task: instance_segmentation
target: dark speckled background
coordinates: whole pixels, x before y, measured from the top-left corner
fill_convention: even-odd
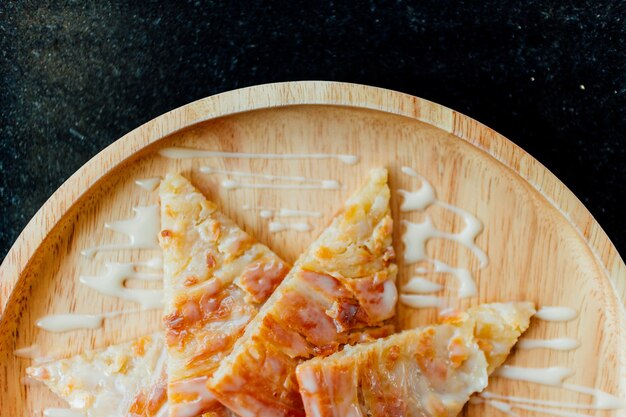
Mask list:
[[[626,1],[482,1],[478,2],[418,1],[323,2],[271,1],[149,2],[67,1],[0,1],[0,259],[4,256],[28,220],[50,195],[70,175],[97,152],[129,130],[166,111],[202,97],[240,87],[269,82],[309,79],[341,80],[391,88],[436,101],[478,119],[516,142],[549,168],[586,204],[622,253],[626,253],[626,223],[623,219],[626,195]]]

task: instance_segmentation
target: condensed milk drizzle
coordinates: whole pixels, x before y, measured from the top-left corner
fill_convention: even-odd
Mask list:
[[[150,309],[162,307],[163,293],[163,289],[150,289],[126,288],[125,284],[129,280],[156,281],[161,282],[163,277],[161,272],[139,272],[137,268],[142,267],[150,269],[160,269],[162,265],[162,258],[154,258],[146,262],[129,263],[106,262],[105,265],[106,270],[104,274],[99,276],[80,276],[79,280],[83,284],[105,295],[117,297],[121,299],[138,303],[145,309]]]
[[[307,232],[312,230],[312,226],[306,222],[285,223],[280,221],[272,220],[278,217],[287,218],[306,217],[321,218],[323,213],[316,211],[289,209],[275,209],[253,208],[248,205],[244,205],[242,210],[257,210],[261,219],[270,219],[269,226],[269,232],[274,233],[290,230],[298,232]]]
[[[85,257],[92,258],[98,251],[107,251],[125,249],[158,249],[158,235],[160,227],[160,214],[158,205],[134,207],[135,216],[130,219],[114,221],[109,223],[105,223],[105,227],[128,236],[129,241],[125,243],[106,244],[89,248],[80,252]]]
[[[266,174],[257,173],[244,171],[226,170],[214,168],[212,167],[204,166],[199,169],[201,173],[208,174],[219,174],[232,176],[237,177],[254,178],[258,178],[273,181],[286,181],[303,183],[304,182],[314,181],[316,182],[321,180],[310,180],[303,176],[285,176]]]
[[[98,314],[86,314],[74,313],[50,315],[40,318],[36,324],[39,328],[51,332],[63,332],[82,329],[96,329],[102,326],[104,319],[112,318],[141,311],[162,308],[163,289],[126,288],[126,284],[128,280],[157,281],[162,281],[162,259],[157,257],[144,262],[131,262],[127,263],[109,262],[105,263],[106,272],[99,276],[80,276],[79,281],[84,285],[106,295],[137,303],[141,306],[141,310],[127,310]],[[159,249],[158,236],[160,228],[160,210],[158,205],[133,207],[135,214],[133,218],[105,223],[105,227],[128,236],[129,241],[125,243],[106,244],[89,248],[82,251],[81,255],[91,258],[99,251],[105,251],[129,249]],[[149,191],[156,189],[161,177],[154,177],[134,181],[138,186]],[[143,267],[152,271],[148,272],[138,270]]]
[[[545,401],[528,398],[498,395],[487,392],[480,395],[485,399],[490,400],[494,399],[512,402],[511,408],[518,408],[532,411],[547,412],[543,409],[539,409],[525,404],[534,404],[552,407],[564,408],[598,410],[613,410],[625,408],[626,404],[622,399],[601,390],[563,382],[568,378],[574,375],[574,370],[569,368],[561,367],[535,368],[528,368],[504,365],[494,371],[493,376],[514,380],[556,387],[569,391],[592,396],[593,400],[592,405],[584,405],[551,401]],[[558,416],[577,417],[576,413],[558,410],[554,410],[549,413]]]
[[[578,316],[578,312],[574,309],[569,307],[553,306],[544,306],[536,313],[534,317],[541,320],[555,322],[565,322],[570,321],[574,319]]]
[[[35,344],[34,345],[28,346],[21,348],[17,349],[14,351],[14,355],[21,358],[30,359],[34,359],[40,356],[41,356],[41,350],[39,345]]]
[[[404,245],[404,259],[407,264],[414,264],[420,262],[424,262],[433,266],[433,272],[443,274],[449,274],[455,277],[458,283],[458,289],[457,294],[459,298],[473,297],[477,295],[477,288],[474,278],[467,268],[452,266],[440,260],[429,257],[426,252],[426,244],[429,239],[437,238],[454,241],[469,249],[479,260],[480,269],[486,267],[488,263],[488,256],[474,241],[483,229],[483,224],[478,218],[465,210],[437,199],[433,186],[423,177],[409,167],[402,167],[402,172],[411,177],[419,179],[421,183],[420,188],[414,191],[398,190],[404,199],[399,210],[406,212],[418,210],[423,212],[430,206],[436,205],[452,212],[461,217],[464,223],[463,229],[456,233],[441,230],[434,226],[430,217],[426,216],[423,222],[417,223],[406,221],[402,222],[405,228],[402,238]],[[417,275],[404,287],[406,292],[413,293],[423,292],[424,288],[429,292],[435,292],[436,284],[425,286],[421,280],[419,286],[411,283],[415,278],[425,279]],[[428,271],[420,266],[415,272],[423,275]],[[426,307],[434,307],[436,303],[425,303]],[[412,307],[424,304],[411,302]],[[407,298],[408,301],[416,298]]]
[[[305,217],[320,218],[323,216],[322,212],[309,210],[289,209],[282,208],[278,209],[253,208],[248,205],[243,205],[242,209],[247,211],[254,210],[258,211],[260,217],[266,219],[276,217]]]
[[[87,329],[97,329],[102,326],[104,319],[114,318],[122,315],[136,313],[145,310],[124,310],[98,314],[85,314],[73,313],[49,315],[41,318],[36,322],[37,327],[49,332],[59,333],[76,330]]]
[[[225,180],[221,182],[221,186],[226,189],[232,190],[239,189],[270,189],[293,190],[339,190],[343,188],[337,180],[310,180],[306,183],[296,184],[281,184],[259,183],[244,183],[233,180]]]
[[[135,181],[135,184],[141,188],[147,191],[154,191],[158,186],[161,181],[161,177],[153,177],[149,178],[141,179]]]
[[[170,147],[159,150],[159,154],[167,158],[174,159],[207,158],[219,157],[224,158],[251,159],[280,159],[284,160],[291,159],[312,159],[317,160],[330,159],[334,159],[350,165],[356,164],[359,159],[357,155],[341,154],[313,153],[308,154],[304,153],[300,154],[296,153],[290,154],[260,153],[243,153],[233,152],[211,151],[180,147]]]
[[[55,359],[52,355],[48,354],[44,356],[39,345],[34,343],[33,345],[20,348],[14,351],[14,356],[21,358],[27,359],[31,359],[36,364],[40,364],[52,361]]]
[[[421,308],[444,308],[444,302],[443,298],[436,296],[429,295],[409,294],[400,294],[399,299],[403,304],[416,309]]]
[[[288,223],[284,223],[275,221],[269,222],[269,231],[273,233],[285,231],[290,230],[301,232],[307,232],[312,229],[311,225],[305,222]]]
[[[535,339],[521,338],[515,346],[519,349],[529,350],[536,349],[547,349],[559,351],[569,351],[574,350],[580,347],[580,343],[577,339],[565,338],[541,339]]]
[[[513,409],[517,409],[537,412],[541,414],[559,417],[589,417],[591,415],[574,412],[544,407],[540,407],[523,403],[508,403],[498,400],[484,398],[482,395],[477,397],[472,398],[472,403],[477,404],[483,403],[494,408],[511,417],[521,417],[520,415],[513,411]]]
[[[425,294],[434,293],[439,291],[443,289],[443,285],[433,282],[421,277],[412,277],[401,289],[402,293],[415,294]]]

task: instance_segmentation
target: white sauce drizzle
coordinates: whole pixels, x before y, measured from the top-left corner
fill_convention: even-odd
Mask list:
[[[527,368],[507,365],[503,365],[497,369],[492,375],[508,379],[535,383],[552,386],[559,386],[563,384],[564,379],[568,378],[575,374],[573,369],[561,367],[535,368]]]
[[[476,245],[474,241],[483,228],[482,222],[475,216],[465,210],[437,199],[434,189],[430,183],[423,177],[418,174],[412,169],[408,167],[402,167],[402,172],[410,176],[421,179],[422,184],[421,188],[414,192],[399,190],[400,194],[405,198],[401,206],[401,211],[425,210],[429,205],[438,205],[453,212],[463,218],[465,226],[461,232],[457,233],[444,232],[434,228],[429,218],[419,225],[429,224],[429,227],[423,226],[426,230],[430,230],[433,235],[425,238],[438,237],[456,241],[469,249],[478,257],[481,267],[485,267],[488,263],[488,258],[485,252]],[[421,260],[425,257],[423,255],[417,260]]]
[[[440,231],[433,226],[429,218],[423,223],[415,223],[402,221],[406,228],[402,236],[402,240],[405,246],[404,256],[406,264],[412,264],[417,262],[424,261],[431,263],[434,267],[434,271],[438,273],[449,273],[453,275],[459,283],[458,296],[461,298],[471,297],[477,295],[477,289],[476,284],[469,270],[462,268],[455,268],[439,260],[427,257],[426,253],[426,241],[432,237],[441,237],[453,240],[456,240],[456,234]]]
[[[105,295],[114,296],[129,301],[139,303],[145,309],[157,308],[162,306],[163,294],[163,290],[159,289],[148,289],[126,288],[125,283],[131,279],[147,281],[162,281],[162,273],[137,272],[137,267],[144,267],[152,269],[160,269],[162,262],[161,258],[154,258],[146,262],[130,263],[105,262],[106,272],[100,276],[81,276],[79,279],[81,283]]]
[[[280,209],[276,215],[279,217],[309,217],[320,218],[322,217],[322,213],[318,211],[303,210],[289,209]]]
[[[14,351],[14,355],[17,357],[28,359],[33,359],[41,355],[41,350],[39,345],[35,344],[32,345],[17,349]]]
[[[407,212],[416,210],[423,211],[429,206],[436,203],[438,201],[433,188],[431,184],[421,177],[417,177],[422,180],[422,187],[416,191],[410,191],[399,189],[398,192],[404,199],[399,209],[403,212]],[[403,170],[408,167],[403,167],[402,169],[404,173],[408,173]]]
[[[461,298],[476,296],[478,292],[475,282],[469,270],[462,268],[456,268],[449,266],[449,265],[438,260],[431,260],[431,262],[434,266],[434,271],[437,273],[449,273],[456,277],[457,281],[459,282],[458,295]]]
[[[539,339],[535,339],[521,338],[516,345],[517,348],[526,350],[539,349],[548,349],[560,351],[570,351],[579,348],[581,344],[578,340],[570,338]]]
[[[221,184],[223,188],[231,190],[238,189],[271,189],[294,190],[338,190],[342,188],[340,183],[335,180],[315,180],[316,184],[298,184],[294,185],[288,184],[241,183],[234,180],[224,180]],[[314,182],[314,179],[309,181]]]
[[[50,332],[62,332],[80,329],[95,329],[100,328],[104,319],[103,315],[93,315],[68,313],[70,314],[65,314],[49,315],[39,319],[36,323],[37,327]]]
[[[402,287],[401,291],[405,293],[416,294],[425,294],[437,292],[443,289],[443,285],[433,282],[421,277],[413,277]]]
[[[291,209],[259,209],[259,217],[266,219],[276,217],[307,217],[320,218],[324,215],[318,211],[303,210]],[[242,210],[253,210],[250,206],[244,205]]]
[[[523,397],[502,395],[493,393],[485,390],[476,397],[478,403],[486,402],[479,399],[488,400],[493,400],[502,403],[501,401],[507,401],[515,403],[541,405],[551,407],[558,407],[580,409],[589,409],[593,406],[574,403],[545,400],[537,400]]]
[[[269,231],[273,233],[285,231],[289,230],[293,230],[299,232],[308,232],[313,228],[307,223],[300,222],[296,223],[282,223],[273,221],[269,223]]]
[[[518,414],[513,412],[511,406],[507,404],[500,401],[487,399],[480,396],[474,396],[470,398],[470,404],[486,404],[502,412],[507,415],[514,417],[520,417]]]
[[[41,364],[53,361],[55,358],[49,355],[45,356],[42,356],[40,345],[34,344],[33,345],[14,350],[14,355],[19,358],[30,359],[36,364]],[[33,381],[25,380],[26,384]]]
[[[486,391],[480,394],[480,397],[486,399],[491,399],[507,401],[515,403],[540,405],[550,407],[557,407],[575,409],[613,409],[611,408],[599,408],[595,405],[591,405],[568,402],[564,402],[545,400],[540,400],[522,397],[502,395]],[[603,392],[600,394],[607,394]],[[616,397],[610,396],[614,399]]]
[[[569,368],[558,367],[540,368],[527,368],[504,365],[496,370],[492,375],[514,380],[523,381],[545,385],[559,387],[566,390],[591,395],[593,398],[593,404],[588,409],[603,410],[609,410],[618,409],[626,407],[626,403],[621,399],[613,395],[595,388],[586,387],[574,384],[564,383],[564,380],[570,377],[574,374],[573,370]],[[573,408],[570,403],[558,403],[560,407],[566,407]],[[529,398],[525,403],[532,404],[541,404]],[[581,405],[576,408],[586,408]],[[524,408],[533,411],[539,411],[528,408]],[[515,407],[522,408],[520,405]]]
[[[36,323],[37,327],[50,332],[64,332],[82,329],[97,329],[102,326],[104,319],[117,317],[127,314],[135,313],[144,310],[125,310],[121,311],[115,311],[107,313],[97,314],[83,314],[73,313],[50,315],[40,318]]]
[[[547,306],[542,308],[533,316],[541,320],[555,322],[563,322],[570,321],[574,319],[578,316],[578,312],[574,309],[569,307],[563,307]]]
[[[594,398],[591,405],[528,398],[502,395],[486,392],[481,394],[484,402],[510,416],[519,417],[512,409],[517,409],[536,412],[561,417],[588,417],[588,415],[561,409],[594,410],[612,410],[626,407],[625,402],[616,396],[597,389],[574,384],[565,383],[564,380],[575,374],[573,369],[561,367],[535,368],[526,368],[506,365],[497,369],[493,375],[509,379],[557,387],[565,390],[590,395]],[[571,338],[537,339],[530,339],[522,338],[516,346],[521,349],[535,349],[544,348],[561,351],[576,350],[580,345],[579,341]],[[570,307],[549,306],[541,308],[535,317],[545,321],[558,322],[565,322],[575,319],[579,313]]]
[[[158,249],[158,233],[160,229],[160,214],[158,205],[144,206],[132,208],[136,215],[130,219],[116,221],[109,223],[105,223],[105,227],[117,232],[125,234],[129,237],[129,242],[125,243],[112,244],[108,244],[92,247],[81,251],[81,254],[86,257],[91,258],[99,251],[122,249]]]
[[[404,304],[412,308],[442,308],[444,305],[444,300],[440,297],[427,295],[407,294],[400,294],[400,301]]]
[[[135,181],[135,184],[142,188],[143,189],[149,191],[154,191],[157,187],[161,181],[161,177],[152,177],[150,178],[140,179]]]
[[[404,255],[406,264],[411,264],[419,262],[428,262],[432,264],[436,273],[448,273],[454,276],[459,283],[458,296],[462,298],[477,296],[476,284],[470,272],[466,268],[453,267],[439,260],[430,258],[426,254],[426,242],[432,238],[440,238],[454,241],[471,250],[479,260],[481,269],[488,265],[488,258],[485,252],[475,244],[475,239],[483,229],[482,223],[477,217],[462,209],[437,199],[434,189],[430,183],[411,168],[402,166],[402,172],[412,177],[420,179],[422,186],[416,191],[398,190],[403,197],[403,202],[401,206],[401,211],[425,210],[429,205],[437,205],[453,212],[462,218],[465,224],[461,232],[455,233],[439,230],[433,224],[429,216],[422,223],[415,223],[404,221],[405,229],[402,238],[405,248]],[[424,273],[425,269],[419,268],[418,273]]]
[[[511,406],[507,404],[503,403],[499,401],[495,401],[491,400],[493,401],[487,401],[485,402],[500,411],[504,413],[513,417],[520,417],[518,414],[513,412]]]
[[[271,210],[262,210],[259,212],[259,216],[262,218],[266,219],[271,218],[274,216],[274,212]]]
[[[42,414],[46,417],[84,417],[83,413],[79,411],[66,408],[45,408]]]
[[[283,154],[261,153],[244,153],[200,150],[196,149],[179,147],[170,147],[159,150],[159,154],[167,158],[174,159],[205,158],[218,157],[224,158],[259,159],[335,159],[347,164],[352,165],[356,164],[359,159],[356,155],[342,154],[327,154],[323,153],[303,154]]]
[[[303,176],[283,176],[268,174],[261,174],[252,172],[242,171],[226,170],[209,167],[199,167],[200,172],[207,174],[220,174],[233,176],[238,177],[257,178],[266,179],[272,181],[279,181],[308,182],[312,181],[317,182],[322,180],[310,180]]]
[[[482,402],[512,417],[521,417],[512,410],[515,408],[530,411],[534,411],[545,414],[561,417],[589,417],[589,414],[584,414],[562,410],[557,410],[549,408],[532,406],[530,405],[514,403],[515,404],[509,404],[496,400],[485,399]]]
[[[427,261],[429,260],[425,254],[425,245],[426,241],[432,238],[440,238],[455,241],[470,249],[479,259],[481,268],[483,268],[487,265],[488,261],[487,255],[473,241],[482,228],[476,228],[472,225],[471,227],[466,226],[461,232],[455,233],[442,231],[436,228],[432,223],[430,217],[426,217],[425,221],[421,223],[414,223],[406,221],[402,222],[407,226],[407,232],[411,239],[408,243],[412,243],[407,248],[407,262],[414,263],[420,261]]]
[[[594,397],[593,405],[594,409],[606,410],[610,410],[626,408],[626,402],[623,400],[613,395],[598,389],[586,387],[574,384],[565,383],[561,386],[567,390],[590,395]]]

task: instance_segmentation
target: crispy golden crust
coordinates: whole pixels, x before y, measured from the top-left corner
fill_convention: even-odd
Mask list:
[[[399,415],[410,417],[451,417],[458,414],[472,393],[481,391],[486,386],[489,373],[503,362],[520,335],[528,328],[530,318],[535,311],[531,303],[513,303],[509,304],[486,304],[463,312],[448,312],[439,325],[410,330],[365,344],[347,347],[343,351],[324,358],[314,358],[297,366],[297,377],[307,416],[318,417],[384,416]]]
[[[535,313],[535,309],[533,303],[493,303],[491,304],[484,304],[468,310],[468,314],[476,321],[475,336],[477,342],[485,354],[489,365],[488,372],[490,374],[505,361],[513,345],[517,340],[520,334],[527,330],[530,324],[530,319]]]
[[[397,297],[395,282],[397,268],[393,261],[393,249],[391,245],[392,222],[389,209],[389,193],[386,170],[374,170],[365,186],[348,201],[345,208],[301,257],[287,277],[270,298],[236,344],[233,351],[221,364],[208,385],[217,398],[234,412],[243,416],[304,416],[304,411],[295,376],[296,365],[313,356],[333,354],[345,344],[371,339],[393,332],[393,326],[387,322],[394,316]]]
[[[128,411],[128,417],[155,417],[168,400],[167,395],[167,375],[164,368],[162,374],[152,385],[144,387],[135,395]]]
[[[79,410],[89,417],[108,417],[113,415],[150,417],[155,416],[167,400],[165,390],[165,349],[162,334],[155,334],[128,342],[111,346],[100,352],[88,352],[72,357],[28,368],[26,372],[31,378],[43,382],[57,395],[66,400],[73,409]]]
[[[168,359],[170,415],[199,415],[204,412],[223,414],[224,410],[206,389],[206,382],[221,361],[232,349],[235,342],[243,333],[245,326],[256,314],[260,306],[287,274],[289,266],[266,247],[257,242],[217,210],[215,204],[209,201],[181,175],[168,175],[162,182],[160,188],[161,210],[161,224],[160,243],[164,253],[164,277],[165,299],[164,320]]]

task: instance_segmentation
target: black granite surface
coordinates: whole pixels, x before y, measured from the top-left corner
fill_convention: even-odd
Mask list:
[[[482,121],[523,147],[556,174],[582,200],[600,222],[622,254],[626,254],[626,224],[624,217],[626,190],[626,1],[499,1],[455,2],[439,0],[419,1],[218,1],[198,2],[25,1],[10,2],[0,0],[0,260],[31,216],[60,184],[93,155],[126,132],[167,110],[218,92],[261,83],[309,79],[341,80],[395,89],[436,101]]]

